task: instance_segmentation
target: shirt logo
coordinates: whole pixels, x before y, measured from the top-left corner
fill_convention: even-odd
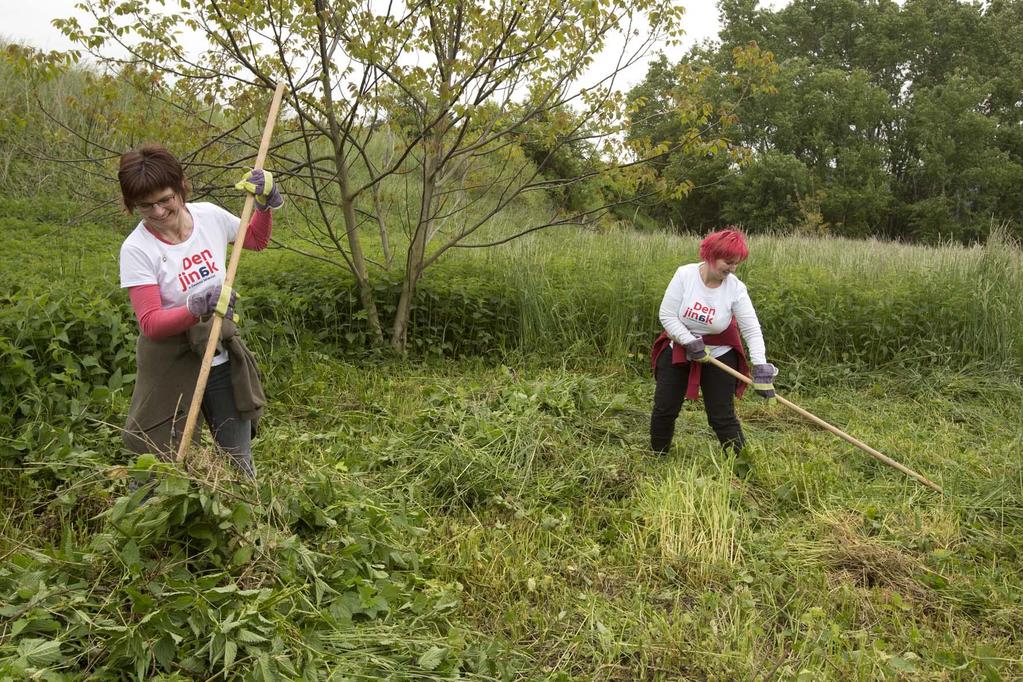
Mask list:
[[[699,302],[694,302],[694,304],[685,310],[681,317],[687,319],[699,322],[708,325],[712,324],[717,309],[709,306],[703,305]]]
[[[198,254],[184,257],[182,261],[181,271],[178,276],[178,281],[181,286],[181,291],[186,292],[194,285],[212,277],[219,269],[210,250],[205,249]]]

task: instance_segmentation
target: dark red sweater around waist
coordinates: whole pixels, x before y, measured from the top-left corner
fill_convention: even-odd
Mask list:
[[[748,376],[748,362],[741,341],[736,321],[734,317],[725,331],[718,334],[705,335],[701,338],[707,346],[728,346],[737,351],[739,358],[739,371]],[[703,363],[693,361],[690,368],[685,399],[690,400],[696,400],[699,395],[700,382]],[[663,331],[654,342],[651,353],[651,367],[656,379],[657,360],[663,350],[672,342],[667,333]],[[685,348],[677,342],[672,348],[672,365],[683,365],[691,362],[687,359]],[[737,397],[741,397],[746,389],[747,384],[737,380],[735,393]]]

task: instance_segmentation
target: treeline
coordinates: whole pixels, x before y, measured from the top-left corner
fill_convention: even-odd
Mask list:
[[[666,199],[662,193],[643,199],[637,222],[683,231],[701,231],[725,223],[740,223],[749,231],[796,231],[858,237],[871,235],[926,242],[950,238],[969,243],[984,238],[993,225],[1006,223],[1010,232],[1020,236],[1023,203],[1023,2],[1012,0],[972,3],[942,0],[796,0],[780,10],[760,9],[756,0],[720,0],[722,29],[718,42],[697,47],[675,65],[663,57],[651,66],[644,81],[629,93],[635,107],[629,134],[656,143],[675,139],[686,122],[673,115],[678,98],[698,94],[736,115],[712,120],[732,143],[749,151],[744,164],[725,154],[668,153],[656,162],[657,177],[669,184],[693,183],[688,194]],[[718,75],[727,71],[734,50],[753,42],[775,56],[774,91],[750,96],[734,83]]]
[[[610,207],[615,217],[640,228],[699,233],[733,222],[752,232],[823,234],[857,238],[873,236],[928,243],[951,239],[966,243],[984,241],[994,225],[1018,238],[1023,232],[1023,47],[1023,0],[970,3],[948,0],[797,0],[781,9],[762,9],[755,0],[720,0],[720,39],[694,48],[675,64],[663,56],[652,63],[644,80],[627,94],[630,106],[624,134],[636,158],[654,158],[643,166],[643,181],[607,171],[611,154],[590,140],[598,137],[564,108],[536,117],[508,141],[551,180],[544,185],[551,201],[573,215],[598,216]],[[184,103],[193,100],[182,80],[173,88],[155,72],[126,65],[102,75],[69,59],[57,70],[51,57],[0,41],[0,191],[25,198],[41,191],[103,199],[116,210],[110,175],[119,151],[150,138],[193,153],[187,158],[201,196],[227,186],[219,171],[244,155],[226,148],[234,137],[221,134],[222,112],[211,104],[199,119]],[[394,190],[392,222],[400,217],[417,184],[402,182]],[[388,212],[367,199],[357,206],[369,216]],[[496,176],[492,167],[473,183],[488,188]]]

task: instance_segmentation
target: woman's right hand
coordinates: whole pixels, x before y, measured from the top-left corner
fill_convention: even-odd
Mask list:
[[[694,340],[682,345],[685,348],[687,360],[692,361],[705,363],[710,361],[711,357],[707,351],[704,343],[701,338],[695,338]]]
[[[217,311],[217,307],[223,292],[223,286],[218,283],[214,283],[189,294],[186,300],[186,307],[191,314],[196,317],[203,317]],[[237,293],[229,288],[229,297],[222,309],[223,318],[234,319],[234,307],[237,297]]]

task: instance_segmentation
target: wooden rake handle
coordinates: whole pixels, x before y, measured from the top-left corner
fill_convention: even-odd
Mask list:
[[[914,479],[939,493],[943,493],[942,488],[925,477],[878,451],[788,400],[776,394],[777,401],[783,405],[869,454],[876,459]],[[724,371],[747,384],[754,384],[751,379],[715,358],[711,357],[710,362]]]
[[[209,336],[176,458],[179,463],[186,458],[196,425],[203,397],[210,373],[211,365],[221,333],[223,318],[218,314],[214,314]],[[255,200],[253,194],[247,194],[224,282],[224,287],[232,287],[243,249],[243,245]],[[275,90],[253,169],[262,169],[268,152],[273,131],[286,87],[284,83],[279,83]]]

